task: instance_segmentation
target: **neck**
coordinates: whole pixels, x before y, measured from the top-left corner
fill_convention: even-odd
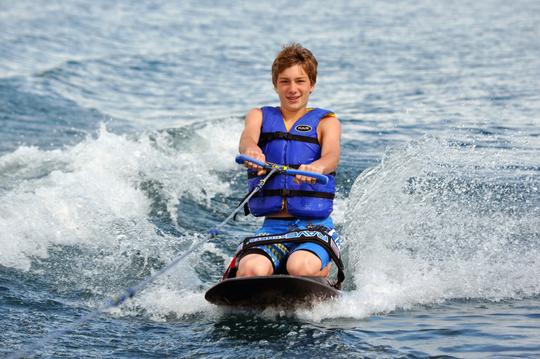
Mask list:
[[[285,121],[295,121],[301,117],[306,113],[306,107],[304,107],[300,109],[295,111],[293,110],[288,110],[282,107],[280,107],[281,112],[283,117]]]

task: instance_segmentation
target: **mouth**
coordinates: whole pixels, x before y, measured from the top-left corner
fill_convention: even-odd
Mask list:
[[[286,97],[289,102],[296,102],[300,100],[301,96],[290,96]]]

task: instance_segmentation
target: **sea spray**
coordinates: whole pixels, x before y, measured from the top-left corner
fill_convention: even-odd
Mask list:
[[[339,317],[360,318],[374,314],[457,299],[466,299],[496,301],[534,296],[540,293],[540,234],[539,197],[540,179],[536,171],[538,159],[528,152],[519,153],[519,139],[515,145],[507,144],[511,150],[490,145],[492,138],[467,138],[467,142],[426,137],[387,151],[381,164],[361,174],[357,179],[350,193],[343,233],[346,243],[347,271],[350,290],[339,300],[332,303],[322,304],[313,310],[300,310],[299,316],[317,320]]]
[[[43,273],[56,283],[58,290],[68,292],[76,288],[102,294],[109,294],[121,289],[129,282],[142,278],[161,266],[180,251],[188,247],[195,237],[178,224],[178,217],[190,214],[176,212],[177,205],[183,196],[188,196],[199,203],[204,203],[217,194],[228,195],[230,186],[220,178],[219,173],[236,167],[233,161],[237,139],[232,136],[239,129],[209,123],[208,127],[174,129],[132,136],[112,134],[103,126],[95,137],[90,136],[76,145],[50,151],[29,147],[22,147],[0,158],[1,178],[0,229],[3,234],[0,240],[0,265],[26,271],[32,269],[36,274]],[[190,145],[185,137],[198,137],[198,146]],[[221,137],[215,134],[230,131],[232,135]]]

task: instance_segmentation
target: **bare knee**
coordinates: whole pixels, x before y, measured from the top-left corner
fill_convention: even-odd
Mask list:
[[[324,276],[328,275],[328,266],[321,270],[322,263],[320,259],[315,255],[309,251],[299,250],[299,251],[292,253],[287,262],[287,271],[290,275],[301,276]]]
[[[259,254],[248,254],[241,259],[238,268],[236,275],[238,277],[263,276],[273,275],[273,267],[271,262],[266,256]]]

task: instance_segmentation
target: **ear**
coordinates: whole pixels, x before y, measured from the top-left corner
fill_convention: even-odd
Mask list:
[[[310,93],[310,94],[315,90],[316,86],[316,84],[314,84],[311,86]]]

